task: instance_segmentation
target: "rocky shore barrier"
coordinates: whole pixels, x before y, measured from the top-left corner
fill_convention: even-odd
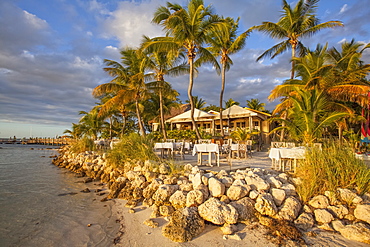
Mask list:
[[[271,240],[278,244],[295,243],[299,245],[304,245],[304,238],[315,234],[312,229],[317,228],[333,232],[338,232],[347,239],[370,244],[370,193],[360,196],[348,189],[343,188],[336,191],[326,191],[324,195],[320,195],[313,198],[306,204],[302,203],[297,194],[296,189],[299,179],[291,177],[287,174],[271,170],[256,168],[249,168],[232,172],[208,172],[190,164],[184,165],[184,171],[180,174],[172,174],[170,165],[165,163],[160,164],[149,161],[143,162],[137,161],[127,162],[121,167],[112,167],[106,163],[106,154],[100,155],[93,152],[86,152],[77,154],[70,151],[68,145],[60,148],[60,154],[53,160],[53,164],[107,184],[110,190],[110,194],[106,199],[120,198],[127,201],[126,206],[131,213],[135,213],[135,207],[139,205],[145,206],[152,211],[150,218],[143,223],[150,227],[159,227],[156,218],[163,217],[167,219],[168,223],[162,227],[162,235],[176,242],[185,242],[190,241],[203,232],[206,224],[219,225],[225,239],[242,240],[234,224],[241,223],[248,225],[257,223],[266,227],[270,234]]]

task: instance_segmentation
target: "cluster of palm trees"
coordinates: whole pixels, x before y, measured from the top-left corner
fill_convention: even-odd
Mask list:
[[[199,100],[193,93],[194,77],[203,63],[210,63],[221,77],[221,86],[218,111],[223,111],[223,97],[226,81],[226,74],[233,62],[229,56],[245,47],[247,37],[254,31],[264,32],[272,38],[283,39],[283,41],[264,52],[257,60],[267,57],[273,58],[289,49],[292,51],[292,68],[290,78],[273,90],[270,96],[271,101],[282,97],[282,101],[274,111],[276,120],[283,124],[274,131],[286,130],[280,132],[282,137],[287,134],[293,139],[309,142],[321,137],[323,129],[331,127],[334,122],[342,129],[355,115],[355,108],[368,102],[366,96],[370,88],[366,77],[369,71],[369,65],[365,65],[361,60],[361,55],[369,46],[353,42],[343,42],[341,50],[320,45],[312,51],[301,43],[301,38],[311,36],[324,28],[331,28],[344,25],[340,21],[319,22],[315,14],[319,0],[300,0],[293,8],[284,0],[282,16],[277,23],[266,22],[242,32],[238,30],[239,19],[225,18],[215,14],[211,6],[205,6],[203,0],[190,0],[186,7],[169,2],[164,6],[157,7],[152,22],[161,25],[166,35],[162,37],[149,38],[144,36],[139,48],[127,47],[121,50],[121,62],[104,60],[107,67],[103,69],[114,78],[108,83],[100,85],[93,90],[93,95],[101,101],[91,112],[85,114],[79,124],[73,125],[80,134],[87,134],[87,129],[80,126],[90,122],[94,126],[109,119],[109,123],[105,122],[106,127],[89,134],[95,137],[105,129],[105,135],[123,135],[136,125],[141,135],[145,135],[148,121],[154,119],[160,122],[162,134],[166,139],[166,129],[163,116],[179,104],[178,93],[165,78],[189,74],[188,93],[192,120],[198,140],[201,137],[194,120],[193,114]],[[253,109],[264,110],[264,104],[254,98],[246,103]],[[230,98],[226,103],[226,108],[237,103]],[[221,131],[223,131],[221,118]]]

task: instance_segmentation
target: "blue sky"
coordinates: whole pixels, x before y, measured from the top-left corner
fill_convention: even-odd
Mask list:
[[[71,123],[77,123],[80,117],[78,111],[89,111],[96,101],[91,95],[92,89],[100,84],[109,82],[111,78],[103,72],[103,59],[119,60],[119,49],[126,46],[138,46],[142,35],[153,37],[162,35],[161,27],[151,24],[154,10],[167,2],[162,0],[139,1],[94,0],[1,0],[0,8],[0,137],[10,137],[51,136],[62,135],[64,130],[71,128]],[[254,61],[262,52],[278,42],[260,33],[253,32],[248,39],[246,47],[239,53],[233,56],[234,65],[226,75],[226,87],[224,99],[232,98],[244,105],[250,98],[257,98],[266,104],[271,111],[278,102],[268,102],[267,97],[273,88],[289,77],[289,51],[272,60]],[[321,21],[340,20],[346,25],[340,28],[324,30],[310,39],[303,40],[305,45],[313,48],[319,43],[339,47],[341,42],[353,39],[366,43],[370,43],[370,15],[369,0],[320,0],[317,15]],[[205,0],[205,4],[212,4],[217,14],[236,18],[240,17],[240,30],[243,31],[264,21],[277,22],[281,9],[281,0],[219,0],[211,1]],[[204,66],[195,80],[193,94],[203,98],[209,104],[218,104],[220,85],[220,79],[211,68]],[[187,97],[188,76],[168,79],[180,93],[180,99],[185,101]],[[366,63],[370,63],[370,51],[365,51],[363,59]],[[170,1],[185,5],[186,1]],[[288,3],[295,4],[295,0]]]

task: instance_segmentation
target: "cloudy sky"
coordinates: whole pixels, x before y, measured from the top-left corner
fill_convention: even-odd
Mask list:
[[[91,95],[92,89],[100,84],[109,82],[111,78],[103,71],[103,59],[111,59],[119,61],[119,49],[126,46],[138,46],[142,35],[153,37],[162,35],[161,27],[151,24],[154,11],[166,2],[161,0],[6,0],[0,0],[0,137],[14,136],[21,137],[62,135],[64,130],[71,128],[71,123],[77,123],[80,117],[78,111],[89,111],[97,101]],[[247,99],[256,98],[267,104],[267,109],[272,110],[278,102],[268,102],[267,97],[272,89],[290,76],[289,52],[272,60],[254,61],[258,55],[278,42],[260,33],[255,32],[248,37],[246,47],[239,53],[233,56],[234,65],[226,75],[226,83],[225,100],[232,98],[244,106]],[[340,28],[324,30],[310,39],[302,40],[306,45],[313,48],[319,43],[339,47],[341,42],[353,39],[366,43],[370,43],[370,15],[369,0],[320,0],[317,15],[321,22],[332,20],[341,20],[345,26]],[[281,0],[205,0],[206,5],[212,4],[217,14],[236,18],[240,16],[240,30],[243,31],[264,21],[276,22],[280,16]],[[209,104],[217,104],[220,90],[220,77],[210,68],[204,65],[195,81],[193,94],[202,98]],[[169,79],[181,95],[180,100],[185,101],[187,97],[188,76]],[[363,58],[366,63],[370,63],[370,52],[366,51]],[[185,4],[184,0],[174,0],[173,2]],[[296,2],[287,0],[292,4]]]

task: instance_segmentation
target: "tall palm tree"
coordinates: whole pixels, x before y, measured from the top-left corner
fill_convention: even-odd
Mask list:
[[[110,76],[114,77],[109,83],[105,83],[100,85],[95,88],[92,93],[94,97],[100,97],[104,96],[110,98],[100,106],[99,116],[106,115],[113,110],[119,111],[122,117],[123,123],[121,131],[121,135],[123,135],[125,131],[127,116],[128,112],[132,110],[130,103],[134,102],[135,93],[129,86],[128,84],[130,77],[129,71],[121,63],[111,60],[104,60],[105,64],[110,67],[105,67],[104,69]]]
[[[241,50],[245,45],[245,41],[251,30],[244,32],[238,36],[237,36],[239,17],[236,21],[231,18],[226,18],[227,28],[216,29],[211,33],[209,41],[210,45],[209,49],[216,57],[219,56],[221,65],[221,88],[219,102],[220,106],[219,108],[220,116],[220,120],[221,136],[224,136],[223,123],[222,115],[223,105],[223,98],[225,87],[226,73],[230,68],[233,62],[229,56]]]
[[[148,88],[155,93],[159,95],[159,99],[160,119],[161,128],[164,139],[167,139],[166,131],[164,121],[163,100],[163,96],[165,93],[167,98],[172,100],[176,100],[178,95],[177,91],[173,90],[168,82],[164,80],[165,75],[176,76],[185,74],[189,71],[189,67],[183,59],[183,56],[174,56],[174,54],[169,52],[159,51],[147,49],[147,57],[146,55],[147,62],[144,62],[146,69],[152,71],[152,72],[147,73],[147,79],[155,79],[155,81],[147,83]],[[143,41],[143,45],[152,41],[148,37],[144,36]]]
[[[301,56],[305,55],[306,49],[300,40],[301,38],[310,37],[319,31],[326,28],[333,28],[339,26],[343,26],[342,22],[338,21],[331,21],[320,23],[315,14],[319,0],[299,0],[293,9],[285,0],[283,0],[283,14],[277,23],[269,22],[264,22],[260,25],[251,28],[265,33],[274,39],[285,39],[285,40],[275,45],[271,48],[265,51],[262,55],[257,58],[258,61],[263,58],[268,57],[273,58],[291,48],[292,52],[292,59],[295,58],[297,53]],[[292,67],[290,80],[294,78],[294,60],[292,60]]]
[[[261,103],[259,100],[259,99],[252,98],[251,100],[246,100],[247,102],[247,107],[250,107],[248,108],[253,109],[259,111],[263,111],[265,110],[264,105],[265,107],[265,103]]]
[[[193,81],[195,69],[194,63],[197,56],[205,58],[206,56],[216,67],[217,64],[213,56],[202,46],[206,43],[208,34],[218,25],[224,25],[224,23],[218,16],[214,15],[211,6],[205,6],[203,0],[190,0],[188,3],[187,8],[183,8],[181,5],[168,2],[166,6],[160,6],[156,11],[152,23],[161,24],[166,32],[166,37],[161,37],[157,38],[151,42],[151,45],[159,46],[164,50],[176,52],[185,52],[187,56],[189,65],[189,75],[188,96],[191,108],[191,119],[193,127],[196,132],[197,138],[201,138],[199,131],[195,123],[194,116],[194,104],[192,100],[192,95]]]

